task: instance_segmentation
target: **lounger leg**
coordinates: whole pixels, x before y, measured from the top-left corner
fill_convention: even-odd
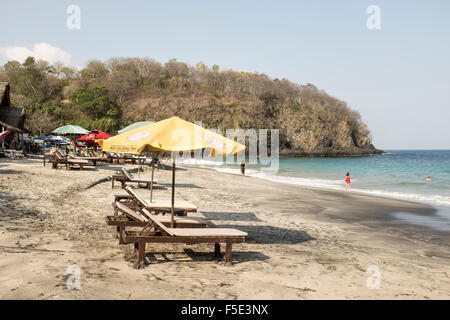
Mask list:
[[[121,226],[117,226],[117,236],[119,239],[119,244],[123,244],[123,241],[121,236],[122,232],[122,228]]]
[[[83,164],[80,164],[80,170],[83,170]]]
[[[138,260],[139,264],[143,263],[145,258],[145,242],[139,242],[138,247]]]
[[[214,258],[216,258],[220,256],[220,243],[215,243],[214,246]]]
[[[225,264],[231,264],[232,262],[232,243],[226,243],[225,258]]]
[[[114,189],[114,183],[115,179],[113,177],[112,179],[112,189]]]

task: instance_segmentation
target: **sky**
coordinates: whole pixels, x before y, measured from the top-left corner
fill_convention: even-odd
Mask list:
[[[374,144],[379,149],[450,149],[450,0],[411,1],[352,0],[284,1],[248,0],[244,1],[222,0],[159,1],[53,0],[28,1],[16,0],[2,3],[2,18],[0,22],[0,65],[11,59],[19,60],[30,55],[53,62],[58,61],[80,68],[92,59],[106,60],[112,57],[149,57],[163,63],[172,58],[193,65],[201,61],[210,66],[217,64],[223,69],[263,73],[273,78],[284,78],[300,84],[311,83],[333,96],[347,102],[351,108],[358,110],[371,131]],[[372,4],[379,8],[379,20],[372,11],[366,12]],[[71,10],[71,4],[80,9],[79,21],[74,19],[76,12]]]

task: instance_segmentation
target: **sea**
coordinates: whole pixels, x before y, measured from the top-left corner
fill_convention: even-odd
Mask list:
[[[442,231],[450,231],[450,150],[387,150],[385,154],[365,157],[341,158],[279,158],[278,170],[259,164],[247,164],[246,175],[277,182],[324,189],[345,190],[345,176],[348,171],[351,177],[351,192],[391,198],[411,201],[430,205],[437,209],[436,214],[424,216],[406,212],[398,212],[393,214],[396,219]],[[192,164],[209,167],[221,172],[240,174],[239,164],[228,164],[215,160],[194,160]],[[427,181],[428,176],[431,180]]]

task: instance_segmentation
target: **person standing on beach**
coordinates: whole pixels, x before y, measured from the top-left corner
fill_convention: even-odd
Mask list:
[[[346,187],[345,185],[346,191],[349,191],[350,187],[350,175],[348,171],[345,178]]]
[[[240,166],[241,170],[241,174],[244,176],[245,175],[245,171],[246,165],[245,161],[242,161],[241,165]]]

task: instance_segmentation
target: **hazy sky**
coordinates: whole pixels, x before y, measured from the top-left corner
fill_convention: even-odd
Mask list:
[[[14,1],[2,2],[0,25],[0,63],[30,54],[50,60],[62,60],[71,65],[81,67],[90,59],[104,60],[115,56],[138,57],[151,57],[163,63],[172,58],[191,64],[201,61],[209,65],[217,64],[223,69],[243,70],[264,73],[272,77],[285,78],[298,83],[311,83],[330,94],[347,102],[353,108],[359,111],[371,130],[375,146],[384,149],[415,149],[450,148],[450,1],[382,1],[376,0],[334,1],[232,1],[228,0],[152,1],[59,1]],[[81,29],[67,29],[68,5],[78,5],[81,11]],[[365,10],[371,5],[377,5],[381,11],[380,19],[381,29],[368,29],[366,22],[370,15]]]

